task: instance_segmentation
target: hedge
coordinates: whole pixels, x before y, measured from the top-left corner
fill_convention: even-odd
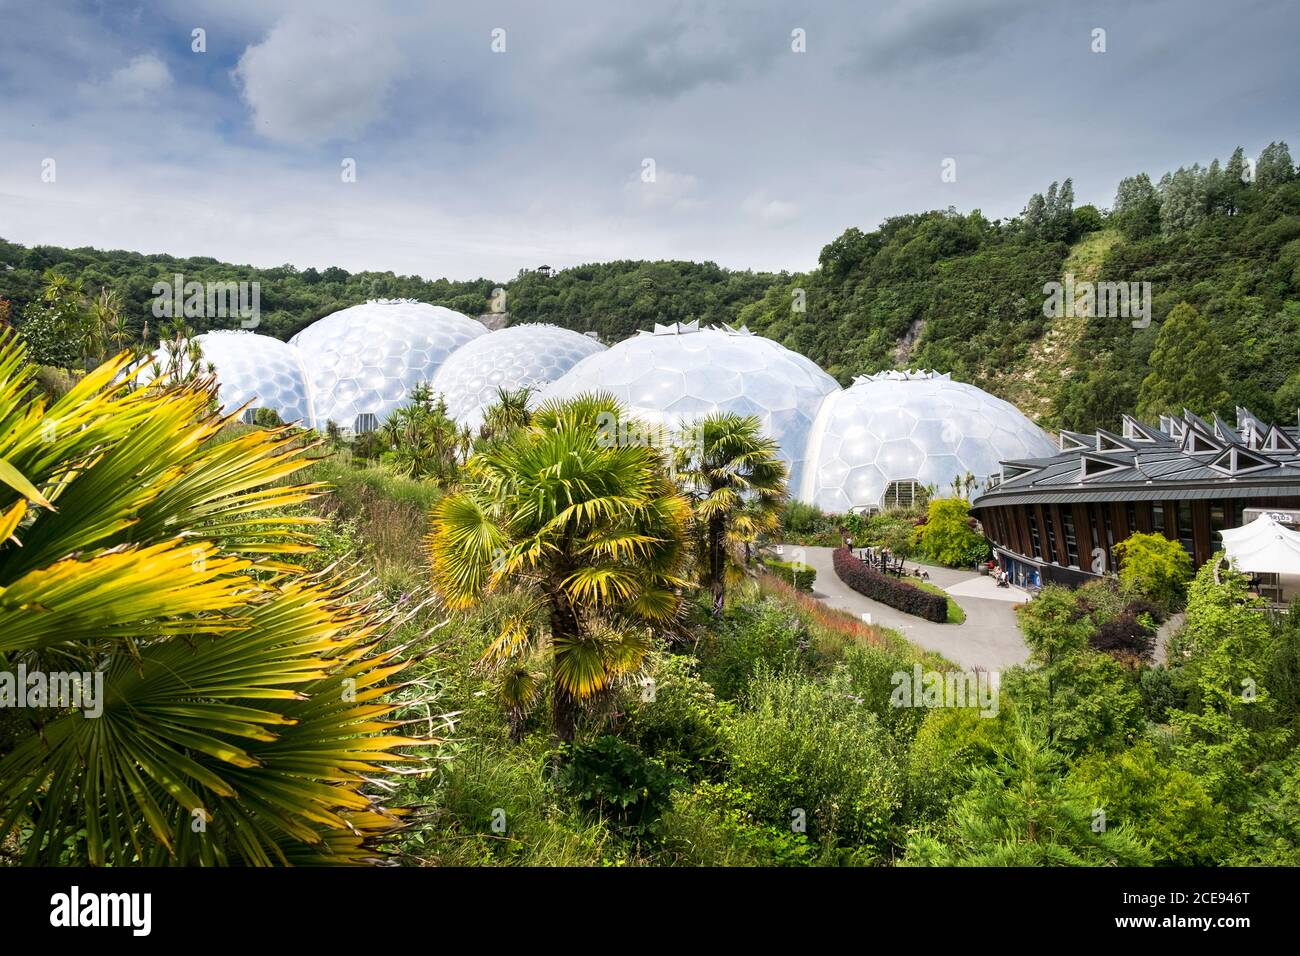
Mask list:
[[[816,570],[806,564],[800,565],[790,562],[766,560],[762,563],[767,570],[793,586],[797,591],[812,592],[816,574]]]
[[[833,566],[838,577],[849,587],[867,597],[908,613],[939,623],[946,623],[948,619],[948,602],[946,597],[924,591],[903,581],[888,577],[852,555],[847,548],[837,548],[833,554]]]

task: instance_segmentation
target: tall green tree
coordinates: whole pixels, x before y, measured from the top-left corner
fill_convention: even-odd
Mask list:
[[[1224,411],[1230,400],[1224,370],[1228,363],[1226,351],[1208,321],[1191,305],[1182,302],[1171,311],[1161,326],[1149,362],[1150,371],[1143,381],[1139,393],[1138,414],[1152,421],[1160,415],[1180,415],[1185,407],[1202,416]]]
[[[1273,650],[1274,637],[1260,599],[1248,597],[1245,576],[1220,564],[1221,554],[1204,564],[1189,588],[1186,624],[1177,640],[1176,653],[1185,660],[1184,673],[1194,692],[1186,708],[1169,711],[1169,719],[1177,734],[1175,741],[1179,760],[1202,781],[1214,797],[1229,800],[1243,800],[1250,785],[1251,773],[1260,762],[1278,754],[1278,748],[1287,741],[1288,732],[1275,718],[1276,700],[1265,685]]]
[[[689,508],[673,486],[658,450],[648,445],[606,442],[600,423],[606,415],[626,415],[611,395],[591,395],[539,407],[531,427],[514,430],[470,457],[462,489],[441,499],[433,510],[430,543],[434,583],[453,610],[470,608],[495,589],[517,588],[531,599],[526,609],[508,617],[484,661],[496,667],[504,683],[521,691],[532,687],[526,678],[540,659],[550,665],[553,728],[560,740],[573,740],[581,706],[639,667],[649,647],[646,626],[671,622],[679,610]],[[529,703],[515,696],[515,707]]]
[[[742,539],[751,537],[755,531],[775,527],[786,492],[787,470],[775,441],[764,435],[758,417],[721,412],[706,416],[687,429],[690,437],[676,448],[675,469],[678,484],[692,507],[701,549],[698,558],[702,585],[711,589],[714,617],[720,617],[725,603],[727,545],[733,533],[739,532]]]
[[[1060,586],[1048,586],[1032,601],[1018,609],[1018,621],[1030,651],[1032,667],[1011,669],[1004,677],[1002,687],[1018,704],[1030,707],[1042,723],[1048,739],[1055,746],[1074,754],[1093,750],[1114,750],[1127,745],[1143,724],[1140,695],[1132,677],[1115,659],[1092,649],[1088,641],[1094,626],[1081,608],[1074,592]]]

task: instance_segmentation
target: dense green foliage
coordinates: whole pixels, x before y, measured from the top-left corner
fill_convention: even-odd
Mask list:
[[[1119,564],[1119,580],[1122,587],[1161,605],[1171,610],[1181,604],[1185,596],[1187,583],[1192,575],[1191,558],[1179,542],[1158,534],[1136,533],[1115,544],[1115,554]]]
[[[969,513],[969,503],[963,498],[937,498],[930,501],[927,508],[927,518],[919,533],[921,547],[927,556],[938,563],[953,567],[970,567],[987,560],[990,554],[989,546],[982,535],[975,530],[975,523]]]
[[[487,432],[453,435],[435,401],[422,399],[386,433],[348,441],[330,434],[306,475],[336,487],[329,498],[285,501],[276,528],[321,518],[317,553],[301,558],[306,572],[356,565],[376,572],[346,596],[385,623],[381,653],[408,664],[375,713],[417,698],[422,706],[398,711],[420,735],[441,739],[436,765],[400,781],[383,803],[414,808],[401,832],[376,827],[407,863],[452,865],[1290,864],[1300,859],[1300,610],[1271,615],[1231,570],[1208,563],[1182,593],[1185,573],[1160,542],[1131,541],[1117,579],[1071,592],[1049,586],[1018,613],[1031,660],[1000,675],[996,707],[898,705],[894,693],[916,668],[948,675],[954,666],[767,575],[746,575],[735,533],[725,533],[723,604],[691,541],[714,485],[687,477],[683,488],[655,449],[600,447],[591,424],[602,398],[531,413],[506,395]],[[1088,249],[1100,278],[1152,282],[1152,324],[1079,315],[1066,376],[1051,383],[1054,421],[1073,427],[1112,426],[1120,410],[1243,405],[1289,420],[1300,385],[1300,184],[1284,146],[1271,146],[1246,178],[1244,160],[1123,181],[1111,213],[1074,207],[1070,181],[1031,198],[1022,217],[1002,223],[949,211],[894,218],[869,234],[853,228],[823,249],[819,268],[806,276],[761,276],[684,263],[618,263],[519,276],[504,287],[512,321],[551,321],[616,337],[658,320],[743,321],[818,360],[840,378],[896,364],[929,365],[1002,392],[1059,322],[1043,315],[1043,288]],[[75,369],[120,343],[163,336],[177,356],[187,333],[179,322],[161,329],[149,314],[152,282],[171,278],[262,281],[263,331],[284,337],[320,315],[371,296],[413,296],[474,314],[489,310],[494,284],[326,270],[239,269],[209,260],[0,245],[0,310],[53,365]],[[793,504],[781,516],[787,542],[873,544],[967,562],[965,504],[951,499],[920,513],[830,516]],[[32,522],[22,507],[0,511],[0,548],[13,533],[4,572],[47,551],[32,534],[79,516],[71,507]],[[1162,665],[1151,664],[1150,641],[1164,612],[1185,601],[1187,616]],[[72,474],[112,467],[114,443],[71,432],[85,447]],[[231,426],[211,438],[247,446],[291,441],[256,426]],[[111,841],[61,822],[57,841],[76,857]],[[277,594],[316,586],[270,564],[258,584]],[[770,516],[728,505],[731,530],[760,531]],[[28,822],[0,836],[0,854],[35,844]],[[56,371],[40,380],[51,395],[77,388],[78,376]],[[948,615],[941,596],[908,588],[940,621]],[[134,542],[147,529],[148,507],[128,510]],[[321,697],[285,703],[286,713],[326,706]],[[334,604],[319,609],[323,629],[339,626]],[[138,493],[138,479],[108,485],[118,496]],[[201,659],[174,639],[177,666]],[[0,725],[0,753],[13,746],[14,727]],[[125,433],[131,421],[112,418],[96,427]],[[171,606],[151,615],[144,629],[179,613]],[[46,752],[26,743],[22,758],[37,764]],[[700,476],[735,461],[720,455]],[[22,628],[36,616],[10,610]],[[150,493],[178,493],[160,479]]]
[[[797,562],[789,562],[765,559],[763,563],[764,568],[782,579],[800,591],[812,592],[816,577],[816,570],[807,565]]]

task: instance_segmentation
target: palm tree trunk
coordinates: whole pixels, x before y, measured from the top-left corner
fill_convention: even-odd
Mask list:
[[[552,692],[552,722],[555,735],[561,742],[572,742],[576,734],[576,726],[579,709],[579,701],[557,682],[553,681]],[[574,640],[581,635],[577,616],[567,598],[557,587],[550,594],[549,601],[552,647],[559,641]]]
[[[713,603],[713,618],[721,618],[725,602],[725,526],[722,517],[714,517],[709,520],[707,535],[709,558],[709,574]]]

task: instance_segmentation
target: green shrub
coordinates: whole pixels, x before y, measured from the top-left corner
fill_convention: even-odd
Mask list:
[[[1222,862],[1228,851],[1226,836],[1229,821],[1226,809],[1213,801],[1195,777],[1163,760],[1149,741],[1141,741],[1129,750],[1113,755],[1094,754],[1080,760],[1068,775],[1072,785],[1091,797],[1096,809],[1104,810],[1107,827],[1126,825],[1150,846],[1154,863],[1178,866],[1209,866]]]
[[[911,557],[916,551],[918,543],[917,517],[907,512],[883,512],[869,517],[866,521],[862,543],[874,547],[888,548],[893,555],[905,558]]]
[[[695,779],[715,775],[724,762],[722,728],[731,706],[717,700],[712,686],[697,676],[695,659],[684,655],[658,654],[648,659],[645,667],[646,683],[629,685],[623,692],[626,717],[620,735],[647,755],[662,761],[669,769]]]
[[[815,849],[804,834],[793,833],[789,828],[755,822],[755,798],[753,794],[735,785],[706,783],[675,795],[672,809],[662,819],[657,838],[661,850],[655,862],[673,866],[800,866],[812,863]]]
[[[948,866],[1087,866],[1150,865],[1150,851],[1129,823],[1097,828],[1094,800],[1063,776],[1067,766],[1062,754],[1052,745],[1044,727],[1029,714],[1017,711],[1005,742],[999,744],[993,763],[972,765],[963,791],[950,805],[943,823],[914,831],[909,838],[904,863],[911,865]]]
[[[424,822],[404,833],[401,850],[423,862],[443,866],[513,865],[524,866],[596,866],[621,856],[617,841],[606,822],[585,813],[545,783],[546,754],[515,747],[501,747],[481,739],[462,747],[435,778],[413,778],[406,792],[411,798],[431,807]]]
[[[763,565],[765,569],[774,574],[800,591],[812,592],[816,577],[816,570],[809,566],[798,562],[790,562],[770,560],[764,560]]]
[[[1082,653],[1052,665],[1032,669],[1012,668],[1003,674],[1002,692],[1018,705],[1024,705],[1043,718],[1051,743],[1068,754],[1081,754],[1092,750],[1115,751],[1129,746],[1143,727],[1145,715],[1134,672],[1106,654],[1086,649]]]
[[[1141,695],[1143,709],[1148,720],[1158,724],[1168,721],[1168,710],[1173,709],[1183,709],[1186,705],[1186,692],[1174,679],[1174,672],[1163,666],[1154,666],[1141,669],[1139,680],[1139,690]]]
[[[584,809],[596,812],[620,826],[639,833],[650,831],[669,804],[674,786],[681,780],[659,761],[647,757],[636,748],[616,737],[605,735],[590,743],[566,744],[561,748],[561,763],[553,779],[558,789],[574,797]]]
[[[886,855],[905,789],[898,747],[873,712],[856,701],[844,683],[825,684],[797,674],[779,674],[764,670],[754,677],[745,696],[744,706],[728,729],[728,747],[732,768],[729,779],[753,794],[755,819],[772,826],[786,827],[803,822],[811,839],[825,847],[857,847],[876,859]]]
[[[987,561],[990,554],[989,546],[982,536],[974,530],[967,500],[960,498],[943,498],[930,500],[927,510],[927,520],[920,530],[920,541],[923,551],[933,560],[951,567],[968,567]]]
[[[736,699],[760,665],[780,671],[795,667],[800,660],[803,627],[797,615],[775,598],[767,598],[759,602],[734,604],[728,608],[722,624],[710,633],[706,633],[697,648],[697,654],[701,662],[701,676],[713,686],[719,697],[728,700]]]
[[[853,695],[862,700],[862,705],[875,715],[897,740],[905,742],[913,738],[924,719],[927,710],[917,707],[895,707],[890,704],[896,684],[895,675],[906,672],[910,681],[914,658],[904,651],[897,651],[856,643],[846,647],[832,682],[843,681]]]
[[[1115,544],[1113,550],[1119,566],[1119,582],[1125,591],[1143,596],[1169,611],[1181,605],[1185,601],[1187,585],[1192,576],[1192,564],[1190,556],[1178,541],[1165,538],[1162,534],[1149,534],[1137,533]]]
[[[1245,845],[1231,862],[1236,865],[1300,866],[1300,748],[1296,748],[1285,760],[1264,765],[1256,777],[1256,789],[1249,800],[1248,809],[1239,822]]]
[[[907,768],[909,801],[913,813],[921,819],[934,819],[942,815],[951,801],[964,791],[969,772],[974,767],[991,765],[995,760],[997,747],[1006,742],[1008,724],[1007,711],[1002,709],[997,717],[984,717],[973,708],[933,708],[919,711],[923,718],[911,744]]]
[[[793,535],[807,535],[836,530],[833,519],[824,513],[816,505],[808,504],[792,498],[787,503],[782,514],[782,529]]]

